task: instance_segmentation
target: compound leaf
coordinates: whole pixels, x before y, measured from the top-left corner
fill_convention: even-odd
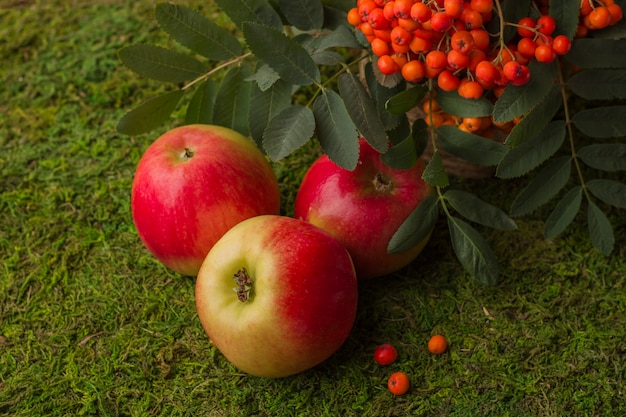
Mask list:
[[[582,186],[575,186],[560,200],[547,219],[544,226],[544,237],[547,239],[551,239],[557,236],[565,230],[574,219],[580,208],[582,200]]]
[[[504,157],[498,166],[497,171],[497,176],[501,178],[510,178],[519,177],[531,171],[551,157],[559,150],[565,139],[566,135],[565,122],[558,120],[550,123],[538,134],[530,140],[517,147],[510,150]]]
[[[207,69],[202,63],[191,57],[159,46],[146,44],[132,45],[124,48],[119,51],[119,59],[130,69],[140,75],[155,80],[173,83],[178,83],[194,79],[199,77],[206,73]]]
[[[438,216],[438,198],[432,195],[424,199],[408,217],[394,234],[388,244],[388,253],[402,253],[416,246],[430,235],[436,223]]]
[[[480,117],[489,116],[492,114],[494,106],[486,97],[482,97],[479,99],[467,99],[460,96],[457,91],[449,92],[439,89],[437,89],[436,96],[437,102],[442,109],[449,114],[452,114],[459,117]]]
[[[263,147],[272,160],[277,161],[287,156],[307,142],[313,135],[315,128],[315,119],[313,113],[310,108],[302,106],[292,106],[284,109],[275,117],[270,121],[263,135]]]
[[[322,3],[318,0],[277,0],[281,11],[285,16],[291,25],[303,30],[310,30],[320,28],[324,21],[324,11]]]
[[[438,150],[436,150],[433,154],[431,158],[422,175],[422,178],[429,184],[443,188],[447,187],[449,184],[449,178],[444,168],[442,158]]]
[[[572,121],[576,127],[585,134],[594,138],[605,138],[626,136],[626,105],[614,105],[616,106],[601,107],[583,110],[577,113],[572,117]]]
[[[505,143],[512,147],[519,146],[537,135],[553,118],[561,107],[562,99],[560,88],[557,84],[550,89],[545,97],[522,118],[520,122],[515,125],[507,137]]]
[[[417,85],[397,94],[389,99],[385,104],[385,108],[389,113],[396,114],[403,114],[418,106],[428,90],[427,85]]]
[[[595,169],[607,171],[615,171],[626,170],[626,144],[593,144],[581,148],[577,153],[581,160],[587,165]]]
[[[581,38],[573,40],[571,49],[567,56],[567,60],[574,65],[585,68],[626,68],[626,39],[613,40],[609,39],[593,38]]]
[[[527,214],[533,211],[547,202],[557,194],[566,184],[570,176],[571,170],[571,157],[565,156],[554,159],[544,166],[515,199],[512,204],[511,211],[511,216],[518,216]]]
[[[500,209],[488,203],[471,193],[464,191],[450,189],[444,193],[444,197],[457,212],[470,221],[486,226],[501,230],[515,230],[517,226],[514,220],[507,215]]]
[[[500,269],[495,255],[487,243],[477,230],[464,221],[453,216],[448,216],[448,223],[451,240],[453,248],[457,257],[467,272],[478,282],[487,285],[493,285],[497,284],[500,273]]]
[[[577,73],[568,79],[567,84],[573,93],[585,99],[592,100],[615,100],[626,99],[626,72],[622,69],[589,69]]]
[[[277,29],[256,23],[250,22],[245,22],[243,26],[243,31],[246,42],[255,56],[269,66],[284,79],[293,84],[303,86],[320,82],[321,77],[319,69],[311,56],[303,47],[293,40],[287,37]]]
[[[594,247],[602,252],[603,254],[608,255],[613,251],[615,240],[612,226],[606,215],[602,211],[595,203],[588,201],[588,208],[587,216],[588,220],[588,228],[591,240]]]
[[[577,29],[577,26],[579,22],[579,5],[578,3],[563,1],[551,1],[549,11],[550,15],[555,19],[556,25],[556,29],[553,35],[554,36],[561,34],[565,35],[572,40]]]
[[[621,208],[626,208],[626,185],[617,181],[602,179],[597,179],[586,182],[587,187],[591,192],[595,196],[606,203]]]
[[[481,136],[462,131],[454,126],[444,125],[437,129],[439,143],[442,148],[451,154],[470,162],[482,165],[489,166],[497,165],[503,158],[508,151],[506,146],[496,141],[487,139]]]
[[[196,123],[211,124],[213,120],[213,115],[215,102],[215,98],[217,94],[218,86],[216,82],[212,79],[208,79],[197,87],[187,108],[185,119],[185,124],[192,124]]]
[[[241,43],[226,30],[220,27],[212,21],[196,11],[184,6],[167,3],[158,3],[155,9],[155,17],[160,26],[175,40],[184,46],[211,60],[225,60],[239,56],[242,52]]]
[[[326,90],[314,101],[313,111],[315,118],[317,137],[324,151],[334,163],[348,170],[353,170],[357,165],[359,154],[358,131],[351,119],[344,103],[339,94],[331,90]]]
[[[360,132],[369,144],[380,153],[385,153],[388,149],[387,135],[384,126],[378,115],[376,105],[357,76],[352,73],[343,73],[338,80],[338,88],[347,110],[352,120]]]
[[[282,79],[278,79],[268,90],[261,90],[256,83],[252,90],[249,115],[249,122],[251,135],[257,144],[262,145],[264,132],[271,120],[291,104],[291,85]]]
[[[215,101],[220,105],[214,106],[213,123],[222,126],[227,127],[239,132],[245,136],[249,135],[249,124],[248,117],[252,83],[246,80],[250,73],[249,67],[243,66],[239,66],[231,69],[227,72],[218,89]]]
[[[268,0],[214,0],[219,7],[238,27],[242,28],[245,22],[252,22],[273,27],[277,29],[282,28],[283,23],[281,17],[274,9]]]
[[[130,135],[138,135],[149,131],[165,123],[171,114],[176,108],[184,94],[184,90],[176,90],[155,97],[148,100],[143,103],[123,116],[118,123],[117,130],[122,133]]]

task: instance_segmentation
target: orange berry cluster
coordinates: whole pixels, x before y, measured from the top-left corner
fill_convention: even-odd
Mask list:
[[[612,0],[580,0],[579,21],[576,37],[583,37],[587,36],[589,30],[595,30],[602,29],[615,24],[623,18],[623,12],[621,7]]]
[[[571,48],[571,39],[563,35],[552,37],[557,24],[554,19],[546,13],[536,20],[529,17],[521,19],[518,23],[504,23],[517,27],[519,36],[505,46],[497,36],[490,35],[484,27],[494,16],[494,0],[357,0],[357,5],[348,12],[348,21],[365,35],[377,60],[378,69],[385,75],[400,73],[408,82],[417,83],[427,79],[436,79],[438,87],[445,91],[457,91],[460,96],[470,99],[480,99],[486,90],[493,90],[496,94],[509,84],[522,85],[530,80],[530,72],[527,65],[531,59],[546,63],[551,62],[558,56],[566,54]],[[599,28],[600,24],[597,9],[606,10],[612,24],[621,18],[621,9],[610,0],[581,0],[581,26],[586,21],[595,28]],[[548,0],[537,0],[538,9],[547,8]],[[585,15],[587,5],[592,9]]]

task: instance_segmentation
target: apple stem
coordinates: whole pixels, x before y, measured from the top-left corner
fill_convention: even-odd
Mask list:
[[[237,293],[237,297],[239,301],[244,302],[249,300],[253,282],[251,278],[246,271],[245,267],[243,267],[234,274],[234,279],[238,287],[232,289]]]
[[[393,182],[388,178],[379,172],[378,172],[375,177],[373,181],[373,183],[375,190],[380,192],[389,193],[393,190],[394,186]]]

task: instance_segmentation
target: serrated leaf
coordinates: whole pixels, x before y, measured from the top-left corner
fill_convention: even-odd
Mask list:
[[[456,91],[448,92],[437,88],[436,98],[439,105],[446,113],[461,117],[478,117],[491,116],[494,108],[493,104],[485,97],[481,97],[480,99],[468,99],[461,97]]]
[[[562,97],[559,85],[555,85],[550,90],[546,96],[522,118],[520,122],[515,125],[507,137],[505,143],[512,147],[520,146],[538,134],[554,117],[562,105]]]
[[[467,219],[471,221],[482,225],[501,230],[515,230],[517,226],[514,220],[509,217],[506,213],[499,208],[488,203],[471,193],[465,191],[449,189],[444,194],[444,199],[460,214]]]
[[[187,124],[194,124],[198,123],[203,124],[211,124],[213,120],[213,116],[216,94],[217,96],[218,87],[217,83],[212,79],[208,79],[200,84],[194,93],[186,111],[185,122]]]
[[[607,171],[615,171],[626,170],[626,144],[594,144],[592,145],[588,145],[580,149],[577,153],[578,157],[587,165],[595,169]]]
[[[389,253],[401,253],[411,249],[427,238],[432,231],[438,218],[438,197],[431,195],[425,198],[413,211],[402,224],[392,237],[387,248]]]
[[[405,86],[404,83],[398,83],[392,87],[387,87],[379,83],[374,72],[373,65],[370,61],[365,67],[365,75],[366,83],[370,93],[376,104],[379,116],[384,125],[386,130],[391,130],[397,127],[401,120],[406,119],[406,115],[395,115],[387,111],[385,106],[389,99],[405,90]]]
[[[552,156],[561,148],[566,136],[566,129],[564,121],[558,120],[550,123],[538,134],[530,140],[517,147],[510,150],[501,161],[497,168],[496,175],[501,178],[511,178],[523,176],[547,160]]]
[[[203,75],[207,72],[207,68],[202,63],[191,57],[171,50],[154,45],[144,44],[139,45],[132,45],[124,48],[119,51],[119,57],[124,64],[133,71],[140,75],[155,80],[174,83],[178,83],[195,79]]]
[[[437,128],[438,137],[438,141],[442,149],[449,153],[472,163],[488,166],[492,166],[497,165],[508,152],[508,148],[500,143],[477,135],[462,131],[454,126],[444,125]]]
[[[313,110],[315,118],[317,138],[320,142],[322,148],[331,160],[341,167],[352,171],[357,165],[359,154],[358,132],[356,127],[350,117],[343,101],[337,93],[331,90],[325,90],[321,95],[316,98]]]
[[[587,182],[586,186],[592,194],[604,202],[610,205],[621,208],[626,208],[626,185],[617,181],[601,179],[596,179]]]
[[[117,130],[122,133],[133,136],[145,133],[165,123],[171,114],[176,108],[184,94],[184,90],[176,90],[155,97],[148,100],[124,115],[118,123]]]
[[[573,93],[585,99],[592,100],[613,100],[626,99],[626,72],[622,69],[592,69],[581,71],[573,75],[567,82],[568,87],[572,90]]]
[[[338,83],[338,88],[347,110],[352,120],[360,132],[369,144],[380,153],[385,153],[388,149],[388,144],[386,131],[378,115],[375,103],[357,76],[352,73],[344,73],[339,76]]]
[[[626,105],[614,105],[616,106],[601,107],[583,110],[575,114],[571,120],[578,130],[587,135],[594,138],[606,138],[626,136]]]
[[[381,159],[386,165],[396,169],[408,169],[414,166],[419,157],[414,139],[412,136],[408,136],[408,137],[396,145],[392,146],[387,152],[381,155]]]
[[[311,55],[314,61],[318,65],[323,65],[332,66],[341,64],[345,62],[345,57],[337,52],[331,51],[318,51]]]
[[[588,201],[588,208],[587,216],[588,222],[588,228],[591,240],[594,247],[602,252],[603,254],[608,255],[613,251],[615,240],[612,226],[606,215],[602,211],[595,203]]]
[[[556,195],[566,184],[569,179],[571,171],[571,157],[563,156],[552,160],[545,165],[515,199],[512,204],[511,211],[511,216],[521,216],[529,213],[546,203]]]
[[[226,30],[218,26],[212,21],[196,11],[184,6],[167,3],[158,3],[155,9],[155,16],[158,23],[171,37],[182,45],[211,60],[225,60],[239,56],[242,52],[242,48],[238,40]]]
[[[218,104],[214,107],[213,122],[214,124],[230,128],[241,133],[247,137],[249,133],[249,127],[248,116],[252,83],[246,80],[250,73],[248,67],[244,66],[231,68],[225,76],[220,85],[215,99]]]
[[[360,48],[361,46],[357,40],[354,33],[349,28],[344,25],[341,25],[331,30],[316,31],[311,47],[316,51],[325,50],[331,48]]]
[[[528,65],[531,75],[530,80],[522,86],[508,85],[502,94],[495,103],[493,111],[493,118],[495,122],[507,122],[525,114],[539,103],[546,95],[554,85],[556,80],[556,67],[555,63],[548,64],[542,63],[532,60]]]
[[[585,68],[626,68],[626,39],[615,40],[607,39],[581,38],[573,40],[571,49],[566,58],[571,64]]]
[[[315,127],[315,119],[313,113],[308,107],[300,106],[293,106],[286,108],[270,121],[263,135],[263,147],[272,160],[277,161],[289,155],[294,151],[306,143],[313,135]]]
[[[280,79],[280,75],[267,65],[265,64],[261,64],[255,73],[246,80],[252,80],[256,81],[257,85],[261,91],[265,91],[271,87],[276,81]]]
[[[307,51],[299,44],[286,36],[278,30],[271,27],[249,22],[244,22],[243,29],[244,36],[249,47],[256,57],[272,68],[275,71],[284,79],[292,84],[303,86],[320,82],[321,77],[319,69]]]
[[[318,0],[277,0],[281,11],[285,16],[290,24],[302,30],[310,30],[320,28],[324,21],[324,12],[322,3]]]
[[[474,228],[464,221],[453,216],[448,216],[448,223],[451,240],[453,248],[457,257],[466,271],[478,282],[485,285],[496,285],[499,279],[500,269],[497,260],[492,250],[482,236]]]
[[[273,27],[277,29],[281,28],[283,24],[282,19],[267,0],[215,0],[215,2],[224,13],[241,29],[245,22],[252,22]]]
[[[411,133],[411,126],[409,123],[408,118],[405,116],[400,118],[398,125],[391,130],[387,130],[387,134],[389,142],[392,146],[396,145],[405,140]]]
[[[256,84],[252,90],[249,115],[249,120],[250,132],[252,137],[258,145],[262,145],[264,132],[270,121],[291,104],[291,85],[281,79],[276,82],[269,89],[262,91]]]
[[[449,178],[444,168],[441,156],[437,149],[433,154],[424,171],[422,177],[426,182],[433,186],[437,186],[441,188],[446,188],[449,184]]]
[[[389,113],[396,114],[403,114],[418,106],[425,95],[428,91],[428,87],[425,85],[417,85],[399,93],[390,98],[385,104],[385,108]]]
[[[571,223],[580,209],[582,198],[582,186],[576,186],[566,193],[553,210],[547,219],[544,226],[544,237],[547,239],[552,239],[562,233]]]
[[[579,11],[580,6],[579,2],[565,1],[551,1],[549,7],[549,13],[555,20],[556,24],[556,28],[552,36],[556,36],[562,34],[571,39],[574,37],[579,21]]]

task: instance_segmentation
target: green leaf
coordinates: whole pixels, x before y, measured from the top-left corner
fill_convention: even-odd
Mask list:
[[[555,158],[542,168],[538,173],[513,201],[511,211],[511,216],[521,216],[529,213],[546,203],[556,195],[566,184],[569,179],[571,171],[571,157],[565,156],[563,157]]]
[[[626,105],[616,105],[614,106],[593,108],[581,111],[575,114],[571,119],[575,126],[583,133],[594,138],[606,138],[626,136]]]
[[[324,11],[322,3],[318,0],[277,0],[281,11],[285,16],[291,25],[303,30],[310,30],[320,28],[324,21]]]
[[[253,22],[258,24],[270,26],[277,29],[282,28],[283,24],[282,19],[267,0],[214,0],[219,7],[238,27],[242,28],[245,22]]]
[[[487,203],[473,194],[465,191],[450,189],[444,193],[444,197],[455,210],[464,217],[469,220],[476,223],[493,228],[501,230],[515,230],[517,226],[514,220],[507,215],[499,208]]]
[[[356,127],[350,117],[343,101],[337,93],[331,90],[324,90],[323,94],[317,97],[315,101],[313,110],[315,118],[317,136],[324,151],[329,157],[334,162],[341,167],[349,170],[353,170],[357,164],[359,156],[359,145],[358,140],[359,136]]]
[[[593,144],[581,148],[577,153],[580,159],[587,165],[595,169],[607,171],[615,171],[626,170],[626,144]]]
[[[571,39],[574,37],[579,21],[579,9],[580,5],[579,2],[565,1],[551,1],[549,7],[549,14],[555,19],[556,25],[556,29],[552,36],[556,36],[562,34]]]
[[[575,186],[561,199],[547,219],[544,226],[544,237],[547,239],[552,239],[562,233],[574,219],[580,208],[582,200],[582,186]]]
[[[398,83],[392,87],[387,87],[379,83],[373,69],[373,65],[370,61],[365,67],[365,73],[366,83],[372,97],[376,104],[379,116],[384,125],[386,130],[391,130],[397,127],[406,116],[404,114],[400,115],[392,114],[386,110],[386,103],[394,96],[406,90],[404,83]]]
[[[521,86],[508,85],[502,94],[495,103],[493,111],[493,119],[497,122],[506,122],[523,115],[538,104],[546,95],[555,84],[556,77],[556,67],[555,63],[548,64],[542,63],[532,60],[528,66],[532,75],[527,83]]]
[[[263,135],[263,147],[272,160],[277,161],[287,156],[307,142],[313,135],[315,127],[315,119],[313,113],[308,107],[300,106],[294,106],[286,108],[270,121]]]
[[[229,70],[222,81],[218,90],[215,101],[217,105],[214,107],[213,122],[214,124],[230,128],[241,133],[245,136],[249,136],[249,124],[248,119],[251,91],[252,83],[244,80],[249,76],[249,69],[245,66],[239,66]]]
[[[189,104],[186,112],[185,121],[186,124],[193,124],[197,123],[206,124],[211,124],[213,120],[213,115],[215,102],[215,98],[217,94],[218,86],[216,82],[212,79],[208,79],[198,86]]]
[[[182,45],[203,56],[215,61],[231,59],[241,55],[242,48],[238,40],[226,30],[218,26],[212,21],[196,11],[184,6],[167,3],[158,3],[155,9],[155,16],[158,23],[171,37]]]
[[[132,45],[124,48],[119,51],[119,57],[124,65],[140,75],[152,79],[166,82],[177,83],[198,78],[206,73],[207,69],[202,63],[191,57],[168,49],[153,45],[141,44],[143,45]]]
[[[501,2],[502,11],[505,22],[518,22],[523,17],[528,16],[531,11],[530,5],[532,1],[528,0],[518,0],[514,1],[505,1]],[[487,25],[488,32],[496,34],[500,32],[500,20],[497,13],[494,13],[493,18]],[[505,43],[515,36],[516,32],[516,28],[511,25],[505,25],[503,40]]]
[[[439,89],[438,89],[436,94],[437,102],[444,112],[460,117],[480,117],[489,116],[492,114],[494,107],[492,103],[485,97],[476,100],[474,99],[467,99],[460,96],[457,91],[449,92]]]
[[[262,145],[264,131],[272,119],[291,104],[291,84],[281,79],[276,82],[268,89],[264,91],[260,89],[257,84],[253,87],[250,105],[249,118],[250,134],[258,145]]]
[[[261,64],[258,68],[256,72],[247,79],[256,81],[257,85],[261,91],[265,91],[271,87],[276,81],[280,79],[280,75],[277,73],[270,67],[266,64]]]
[[[479,232],[463,220],[450,215],[448,218],[448,223],[451,240],[453,248],[457,257],[467,272],[478,282],[485,285],[493,285],[497,284],[500,273],[500,269],[496,257],[491,249]]]
[[[278,30],[271,27],[249,22],[245,22],[243,28],[244,36],[248,45],[255,56],[269,66],[275,71],[284,79],[292,84],[304,86],[320,82],[321,77],[319,69],[307,51],[300,45],[291,39],[288,38]]]
[[[315,52],[325,50],[331,48],[360,48],[361,46],[357,40],[354,33],[346,25],[341,25],[331,30],[326,30],[316,31],[310,46]]]
[[[133,136],[145,133],[165,123],[171,114],[176,108],[184,94],[184,90],[176,90],[152,98],[146,101],[134,109],[125,114],[120,120],[117,126],[117,130],[122,133]]]
[[[390,98],[385,104],[385,108],[389,113],[396,114],[403,114],[418,106],[428,90],[427,85],[417,85],[415,86],[403,91]]]
[[[574,65],[585,68],[626,68],[626,39],[614,40],[608,39],[586,38],[581,38],[573,40],[571,50],[567,55],[566,59]]]
[[[396,145],[392,146],[387,152],[381,155],[381,159],[386,165],[396,169],[408,169],[414,166],[419,158],[419,154],[417,154],[417,150],[415,140],[410,134],[408,137]]]
[[[385,128],[377,113],[376,105],[357,76],[352,73],[344,73],[339,76],[338,83],[338,88],[347,110],[352,120],[355,124],[357,128],[369,144],[380,153],[385,153],[389,148]]]
[[[613,100],[626,99],[626,72],[622,69],[592,69],[581,71],[573,75],[567,82],[568,87],[572,90],[573,93],[585,99],[592,100]]]
[[[320,51],[312,54],[311,56],[314,61],[317,65],[322,65],[333,66],[341,64],[345,62],[345,57],[337,52],[331,51]]]
[[[612,226],[607,217],[595,203],[588,201],[588,208],[587,216],[588,220],[588,228],[591,240],[594,247],[602,252],[603,254],[608,255],[613,251],[615,240]]]
[[[433,186],[437,186],[443,188],[447,187],[449,184],[449,178],[444,168],[441,156],[437,149],[433,154],[422,175],[422,179]]]
[[[401,253],[411,249],[427,238],[435,226],[438,216],[438,197],[431,195],[425,198],[413,211],[394,234],[388,244],[388,253]]]
[[[610,205],[621,208],[626,208],[626,185],[617,181],[602,179],[596,179],[587,182],[586,186],[592,194],[601,200]]]
[[[534,137],[546,127],[548,123],[552,120],[562,105],[562,97],[559,85],[554,85],[550,90],[546,96],[523,117],[519,123],[515,125],[509,134],[505,142],[509,146],[514,147],[519,146]]]
[[[566,136],[565,121],[558,120],[550,123],[538,134],[530,140],[517,147],[510,150],[505,156],[498,166],[496,174],[501,178],[508,178],[521,177],[537,167],[551,157],[561,148]]]
[[[388,140],[391,146],[396,145],[401,142],[405,140],[411,133],[411,126],[408,121],[408,119],[405,115],[399,122],[397,126],[390,130],[387,130]]]
[[[443,125],[437,129],[439,143],[442,148],[449,153],[472,163],[488,166],[497,165],[508,152],[508,148],[497,141],[490,140],[477,135],[462,131],[454,126]]]

